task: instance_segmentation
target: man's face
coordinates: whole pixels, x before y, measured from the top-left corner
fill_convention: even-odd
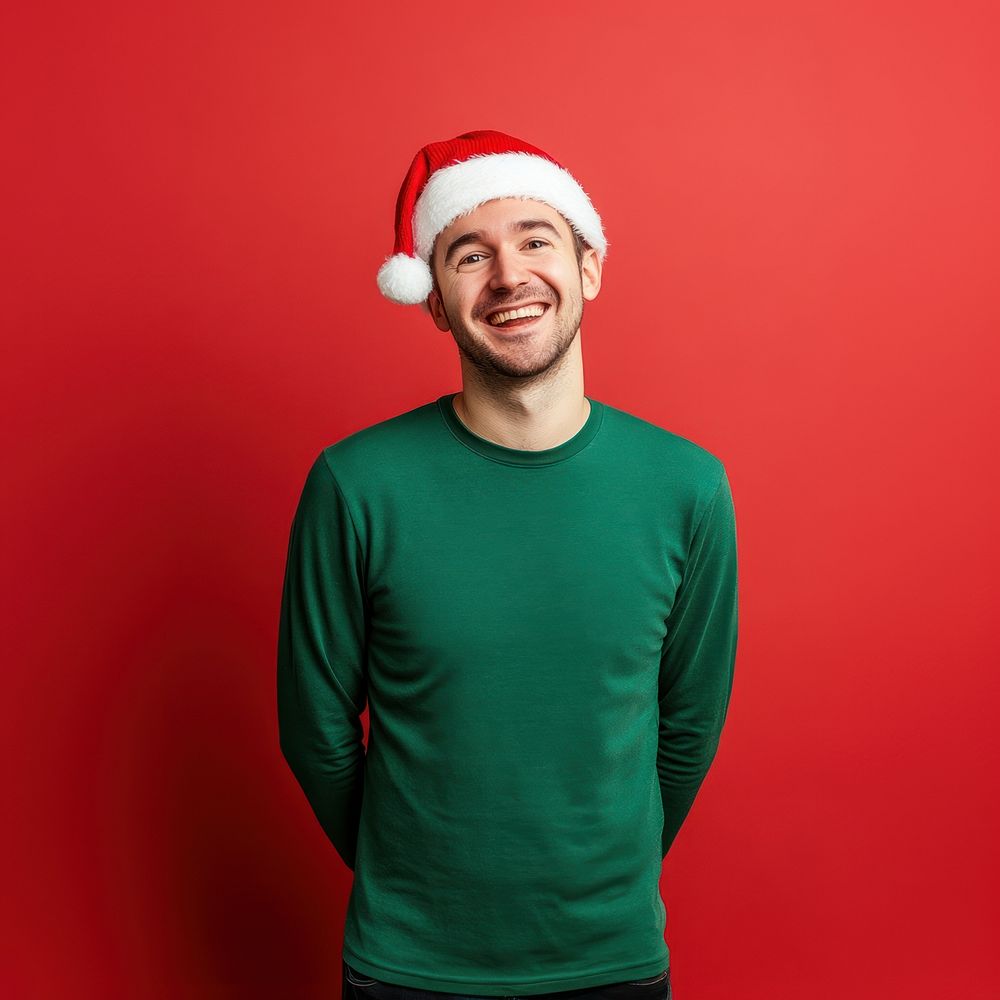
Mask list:
[[[576,338],[582,317],[584,299],[595,299],[600,288],[601,265],[596,250],[586,248],[581,263],[577,262],[573,233],[565,218],[545,203],[517,198],[493,199],[455,221],[438,235],[430,262],[436,285],[427,302],[436,324],[441,331],[450,330],[461,352],[485,375],[525,378],[548,371],[564,356]],[[514,310],[531,304],[544,305],[544,313],[539,318],[523,319],[497,327],[488,318],[498,311]]]

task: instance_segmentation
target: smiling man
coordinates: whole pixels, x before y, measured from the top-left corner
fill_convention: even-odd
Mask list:
[[[581,342],[584,303],[598,296],[607,246],[600,218],[580,184],[546,152],[503,133],[480,130],[420,149],[396,199],[396,248],[377,273],[379,290],[394,303],[420,305],[459,348],[463,388],[324,447],[307,474],[290,533],[278,639],[278,713],[281,749],[326,834],[354,875],[343,940],[344,1000],[454,1000],[459,997],[572,996],[572,1000],[671,1000],[670,961],[659,882],[662,865],[716,754],[732,691],[737,638],[737,544],[733,500],[724,463],[698,444],[585,394]],[[360,717],[367,703],[370,723],[366,749]]]

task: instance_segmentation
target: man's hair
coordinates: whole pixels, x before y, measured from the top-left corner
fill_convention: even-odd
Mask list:
[[[582,259],[585,251],[590,248],[589,244],[577,231],[568,220],[565,220],[571,229],[574,241],[574,249],[578,267],[582,264]],[[440,295],[440,291],[433,265],[437,244],[436,239],[431,251],[430,266],[432,274],[433,287]]]
[[[578,265],[582,265],[582,258],[585,250],[590,248],[589,244],[574,228],[573,231],[575,251]]]

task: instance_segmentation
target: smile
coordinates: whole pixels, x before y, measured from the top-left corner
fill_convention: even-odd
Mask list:
[[[534,303],[529,305],[509,310],[498,311],[489,315],[485,321],[494,328],[503,329],[519,328],[529,325],[542,316],[548,311],[548,304],[540,303]]]

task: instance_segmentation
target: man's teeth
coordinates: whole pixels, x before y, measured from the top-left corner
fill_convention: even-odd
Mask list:
[[[499,313],[489,318],[490,325],[500,325],[509,320],[519,318],[534,317],[541,316],[545,310],[545,306],[528,306],[517,310]]]

